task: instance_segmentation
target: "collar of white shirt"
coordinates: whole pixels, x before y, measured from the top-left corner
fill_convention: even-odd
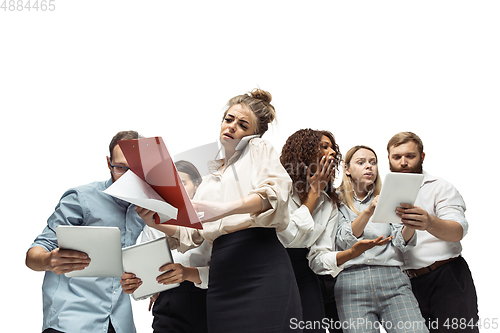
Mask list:
[[[421,187],[423,187],[426,183],[430,183],[436,181],[438,178],[424,171],[422,172],[424,176],[424,178]]]

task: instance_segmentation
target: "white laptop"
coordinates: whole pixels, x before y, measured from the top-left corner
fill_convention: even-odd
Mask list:
[[[62,249],[75,250],[83,252],[87,254],[91,260],[89,266],[80,271],[74,271],[64,274],[68,277],[121,277],[123,273],[122,264],[122,254],[120,229],[116,227],[86,226],[57,226],[56,231],[59,247]]]
[[[166,237],[163,237],[158,239],[124,248],[122,252],[123,266],[124,271],[135,274],[142,281],[142,285],[131,295],[136,300],[141,300],[149,297],[159,292],[177,287],[179,284],[160,285],[156,280],[158,276],[165,273],[159,271],[160,266],[174,262],[171,253]]]
[[[401,218],[396,215],[396,208],[400,206],[401,203],[414,204],[423,180],[423,174],[405,173],[391,173],[387,174],[383,183],[380,195],[373,215],[371,221],[375,223],[402,223]]]

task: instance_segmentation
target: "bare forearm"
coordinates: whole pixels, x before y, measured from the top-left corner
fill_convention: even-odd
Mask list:
[[[43,248],[38,246],[32,248],[27,252],[26,259],[26,266],[35,271],[45,271],[49,270],[47,263],[48,258],[49,256],[49,252],[48,252]]]
[[[201,284],[202,282],[199,273],[198,269],[194,267],[185,267],[186,275],[186,280],[197,284]]]
[[[238,214],[255,214],[266,210],[270,208],[270,204],[267,200],[263,200],[258,194],[252,194],[248,196],[241,199],[230,202],[226,204],[225,215],[226,216]]]
[[[446,241],[455,242],[459,242],[463,237],[463,229],[461,225],[457,222],[449,220],[443,220],[431,215],[432,224],[431,222],[427,230],[427,231],[437,238]]]
[[[271,208],[271,205],[266,198],[262,199],[260,195],[256,194],[251,194],[247,196],[233,201],[223,203],[206,201],[193,201],[193,208],[199,213],[203,213],[202,222],[212,222],[231,215],[240,214],[257,214],[265,211]]]
[[[425,230],[437,238],[444,241],[457,242],[463,238],[463,229],[459,222],[448,220],[444,220],[430,214],[425,210],[420,207],[406,204],[401,204],[402,207],[397,207],[397,215],[402,218],[403,223],[417,230]]]
[[[351,228],[355,237],[358,238],[362,236],[365,228],[369,220],[373,213],[374,212],[369,212],[365,209],[351,224]]]
[[[312,215],[317,201],[319,197],[319,193],[312,190],[310,190],[307,195],[306,199],[303,204],[304,205],[309,209],[311,215]]]
[[[149,225],[149,226],[158,230],[164,233],[169,236],[173,236],[176,232],[177,230],[177,226],[166,224],[155,224],[153,225]]]
[[[376,239],[371,240],[369,239],[364,239],[357,242],[349,249],[343,251],[337,252],[337,266],[339,266],[350,260],[355,258],[359,256],[366,251],[376,246],[383,246],[389,243],[393,238],[392,236],[385,238],[384,236],[380,236]]]
[[[401,232],[402,232],[403,239],[407,242],[413,237],[415,230],[415,229],[405,226],[404,226]]]
[[[352,249],[348,249],[346,250],[345,250],[338,252],[336,258],[337,262],[337,266],[343,265],[343,264],[352,259],[356,257]]]
[[[40,246],[36,246],[29,250],[26,257],[26,265],[33,270],[38,271],[50,271],[57,274],[62,274],[77,270],[82,270],[89,266],[91,260],[86,253],[73,250],[62,250],[57,248],[49,252],[44,248]]]

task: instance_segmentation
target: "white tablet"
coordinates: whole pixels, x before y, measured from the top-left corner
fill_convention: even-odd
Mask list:
[[[396,209],[402,203],[414,204],[423,180],[423,174],[405,173],[390,173],[386,175],[376,207],[373,215],[371,221],[375,223],[402,223],[401,218],[396,215]]]
[[[159,271],[160,266],[174,262],[171,253],[166,237],[163,237],[158,239],[128,247],[123,249],[122,253],[123,263],[123,268],[125,272],[134,274],[141,279],[142,284],[131,296],[136,300],[141,300],[149,297],[159,292],[177,287],[179,284],[160,285],[156,280],[158,276],[165,273]]]
[[[120,229],[116,227],[84,226],[57,226],[56,231],[59,247],[62,249],[75,250],[83,252],[87,254],[91,260],[89,266],[80,271],[74,271],[64,274],[68,277],[121,277],[123,273],[122,264],[122,254]]]

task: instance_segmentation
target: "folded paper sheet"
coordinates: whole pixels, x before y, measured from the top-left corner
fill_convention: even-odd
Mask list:
[[[150,210],[156,212],[160,218],[160,224],[172,219],[177,219],[178,209],[168,203],[148,184],[141,179],[130,170],[124,174],[107,189],[103,192],[112,196]]]

